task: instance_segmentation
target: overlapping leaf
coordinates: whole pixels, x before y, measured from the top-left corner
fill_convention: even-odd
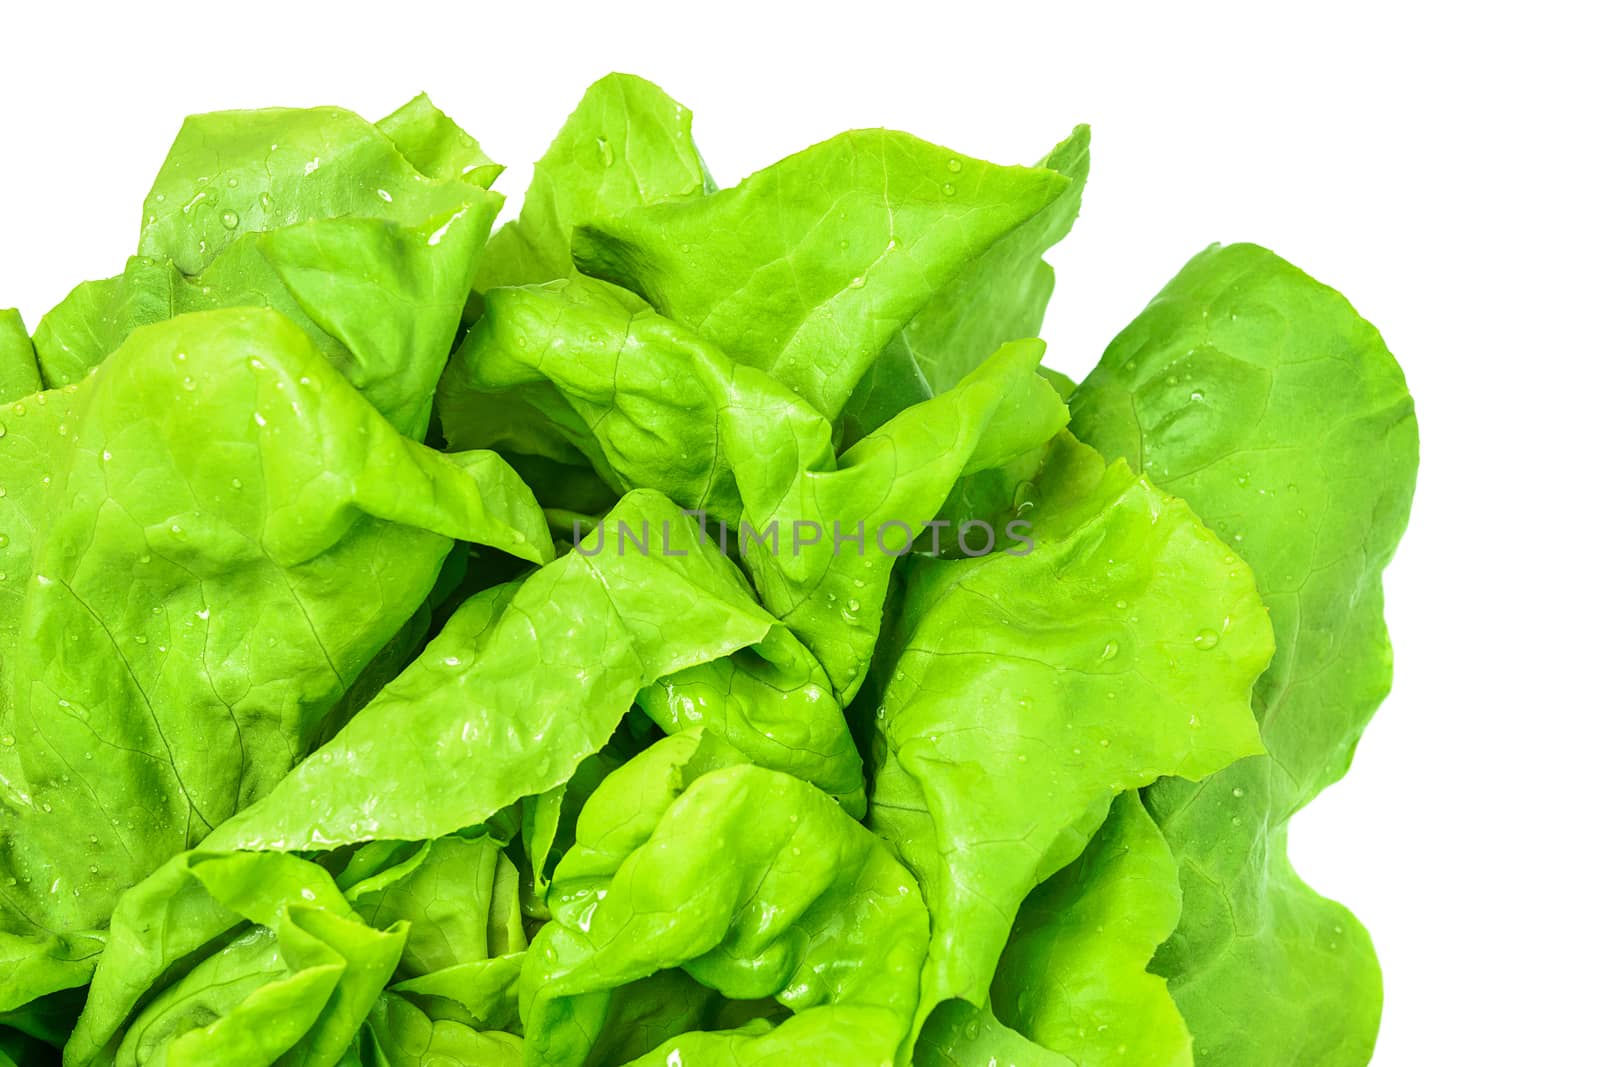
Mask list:
[[[1212,247],[1191,261],[1111,347],[1074,397],[1082,434],[1111,455],[1124,456],[1164,488],[1180,494],[1254,568],[1278,638],[1278,654],[1254,691],[1254,709],[1269,756],[1246,760],[1200,783],[1165,781],[1147,791],[1146,802],[1179,860],[1184,892],[1183,922],[1157,959],[1194,1034],[1197,1053],[1210,1064],[1281,1062],[1361,1065],[1370,1055],[1381,1005],[1381,982],[1370,942],[1353,915],[1303,885],[1286,859],[1286,821],[1348,767],[1356,740],[1390,685],[1391,654],[1383,621],[1380,578],[1405,525],[1417,469],[1416,421],[1402,375],[1378,334],[1342,297],[1258,246]]]

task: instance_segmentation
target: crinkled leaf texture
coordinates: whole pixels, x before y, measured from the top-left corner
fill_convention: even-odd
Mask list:
[[[194,852],[178,856],[119,902],[100,975],[64,1056],[70,1065],[146,1062],[153,1055],[172,1065],[260,1067],[286,1062],[309,1067],[339,1063],[397,964],[407,932],[403,922],[381,932],[360,922],[326,871],[313,863],[282,854]]]
[[[1401,372],[1377,333],[1340,295],[1258,246],[1211,247],[1193,259],[1119,337],[1073,397],[1082,436],[1184,498],[1254,569],[1278,638],[1278,654],[1255,688],[1253,705],[1269,755],[1246,760],[1197,784],[1166,779],[1146,791],[1145,801],[1178,858],[1183,884],[1183,921],[1156,960],[1193,1032],[1198,1063],[1251,1065],[1265,1063],[1365,1064],[1371,1054],[1381,1007],[1381,980],[1370,940],[1353,915],[1300,882],[1287,861],[1288,818],[1347,770],[1356,741],[1390,685],[1392,657],[1382,617],[1381,572],[1392,556],[1408,515],[1417,466],[1417,424]]]
[[[520,581],[493,588],[464,603],[420,656],[311,758],[300,764],[262,801],[219,828],[208,844],[212,848],[327,849],[376,839],[425,840],[480,822],[520,798],[556,787],[569,779],[580,761],[604,746],[641,688],[664,676],[760,643],[776,623],[749,593],[735,567],[698,536],[698,527],[661,494],[642,489],[627,496],[583,546]],[[619,540],[623,525],[648,539],[646,544]]]
[[[55,388],[79,380],[138,328],[188,312],[242,306],[270,306],[301,326],[323,354],[402,432],[420,439],[426,426],[435,386],[457,331],[464,301],[501,197],[482,188],[493,170],[468,136],[421,96],[376,126],[338,108],[213,113],[186,121],[150,194],[139,251],[117,278],[85,282],[42,319],[35,340],[45,383]],[[459,164],[467,169],[455,176],[432,172]]]
[[[301,331],[272,310],[244,309],[185,315],[138,331],[81,384],[16,402],[0,445],[9,484],[0,508],[7,537],[0,551],[0,629],[8,642],[0,693],[0,866],[17,887],[0,901],[0,1008],[85,979],[97,936],[122,891],[268,791],[307,753],[350,682],[427,597],[453,537],[476,540],[531,562],[553,553],[544,519],[527,488],[499,459],[487,453],[439,454],[402,436],[324,359]]]
[[[1206,250],[1116,340],[1081,388],[1042,367],[1038,331],[1054,279],[1041,255],[1074,225],[1089,165],[1086,127],[1030,167],[995,166],[890,130],[846,132],[717,192],[679,104],[645,80],[613,74],[591,87],[536,167],[521,213],[493,234],[500,166],[424,95],[373,124],[338,108],[219,113],[186,122],[146,200],[137,251],[118,277],[81,284],[29,334],[16,312],[0,311],[0,1064],[684,1067],[1093,1067],[1363,1063],[1372,1047],[1381,994],[1372,948],[1353,917],[1300,884],[1284,853],[1287,819],[1341,773],[1389,678],[1379,579],[1404,525],[1416,468],[1415,423],[1403,380],[1377,334],[1333,292],[1253,245]]]
[[[870,824],[894,846],[923,885],[933,917],[933,940],[923,988],[923,1012],[952,996],[982,1005],[1018,908],[1030,890],[1080,855],[1115,795],[1172,774],[1198,779],[1261,747],[1248,704],[1252,684],[1272,654],[1271,631],[1249,571],[1186,507],[1119,463],[1107,466],[1095,451],[1064,435],[1053,449],[1033,514],[1035,546],[962,561],[917,560],[908,571],[899,647],[876,720],[876,779]]]
[[[1072,182],[1049,169],[999,166],[964,157],[906,134],[876,130],[845,133],[774,164],[727,191],[633,208],[577,227],[572,242],[579,269],[635,290],[662,313],[698,331],[738,360],[766,370],[830,419],[837,415],[880,351],[970,264],[1064,197],[1072,195]]]
[[[633,1062],[639,1064],[750,1064],[786,1059],[851,1067],[907,1062],[920,968],[927,948],[928,918],[914,881],[885,845],[818,790],[790,776],[754,766],[713,736],[692,730],[662,741],[603,782],[580,817],[577,843],[558,866],[552,888],[553,918],[530,945],[522,989],[523,1023],[532,1062],[578,1067],[586,1062],[615,990],[675,966],[729,998],[756,1001],[773,998],[772,1014],[730,1031],[683,1031]]]

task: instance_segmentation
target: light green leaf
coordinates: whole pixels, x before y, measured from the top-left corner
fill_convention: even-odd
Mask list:
[[[477,141],[434,105],[427,94],[423,92],[395,112],[375,123],[376,128],[390,140],[412,166],[422,175],[438,181],[459,180],[487,190],[504,169],[486,156]]]
[[[382,929],[403,921],[411,929],[398,971],[402,977],[414,977],[527,947],[518,909],[513,926],[495,920],[496,892],[507,874],[516,885],[516,871],[502,850],[505,843],[482,831],[475,834],[446,836],[423,844],[409,862],[376,873],[344,888],[355,912],[370,926]],[[385,842],[367,848],[384,849]]]
[[[749,595],[733,564],[699,541],[694,524],[661,495],[642,490],[625,497],[582,551],[570,553],[524,580],[487,591],[464,603],[420,657],[312,758],[297,766],[270,796],[217,831],[212,848],[326,849],[369,840],[433,838],[476,823],[524,796],[544,792],[568,780],[580,761],[603,746],[642,687],[663,676],[763,641],[774,622]],[[631,549],[618,535],[625,524],[649,546]],[[419,777],[415,768],[426,765],[434,771]]]
[[[729,190],[703,197],[646,206],[577,227],[572,241],[579,269],[633,289],[663,314],[695,330],[739,361],[766,370],[831,419],[836,416],[879,352],[966,267],[1072,190],[1069,182],[1051,170],[994,166],[893,131],[848,132],[779,162]]]
[[[120,902],[106,953],[106,966],[91,988],[88,1006],[65,1051],[67,1065],[158,1062],[176,1065],[330,1065],[338,1063],[394,969],[405,938],[404,923],[382,933],[360,924],[324,869],[288,855],[188,853],[176,858]]]
[[[33,345],[20,314],[14,309],[0,309],[0,403],[7,403],[36,392],[41,388],[39,370]]]
[[[234,307],[270,307],[283,313],[303,329],[321,351],[402,433],[420,438],[426,425],[434,389],[457,331],[470,280],[500,200],[458,182],[461,200],[438,215],[407,226],[394,221],[391,206],[376,200],[367,216],[311,220],[266,233],[242,235],[195,277],[186,277],[166,258],[132,257],[121,276],[82,284],[41,320],[36,343],[45,381],[54,388],[78,381],[138,328],[188,312]]]
[[[847,1065],[907,1062],[918,971],[926,948],[927,916],[914,884],[885,847],[821,792],[790,776],[744,763],[716,768],[684,733],[654,748],[601,784],[580,819],[578,843],[558,867],[552,892],[554,920],[535,936],[523,982],[523,1021],[533,1063],[581,1065],[587,1062],[614,990],[668,968],[681,967],[701,983],[737,1000],[773,998],[794,1015],[775,1025],[756,1023],[731,1032],[688,1032],[675,1036],[636,1063],[736,1064],[782,1055],[799,1062]]]
[[[1254,569],[1278,638],[1278,654],[1254,690],[1254,709],[1269,756],[1249,760],[1198,784],[1168,781],[1147,790],[1145,800],[1177,856],[1185,892],[1182,923],[1156,960],[1193,1032],[1198,1060],[1215,1065],[1274,1063],[1365,1064],[1371,1052],[1381,1006],[1381,979],[1366,932],[1345,909],[1316,895],[1291,871],[1286,852],[1286,820],[1345,771],[1360,732],[1389,688],[1392,657],[1382,617],[1381,572],[1392,556],[1408,515],[1417,464],[1417,426],[1402,374],[1376,331],[1339,295],[1258,246],[1211,247],[1191,261],[1120,336],[1074,396],[1083,435],[1109,454],[1123,456],[1163,487],[1180,494]]]
[[[990,1011],[956,998],[939,1004],[926,1021],[916,1047],[914,1062],[917,1067],[1074,1067],[1081,1067],[1077,1062],[1037,1044],[1001,1023]]]
[[[426,1009],[432,1019],[451,1018],[480,1030],[496,1030],[519,1033],[521,1028],[518,1012],[520,978],[524,969],[525,951],[519,950],[513,953],[451,965],[395,983],[392,988]]]
[[[9,408],[0,448],[0,634],[5,650],[0,683],[0,880],[15,887],[0,897],[0,958],[14,962],[0,976],[0,1008],[22,1003],[54,987],[25,960],[61,962],[61,981],[82,981],[80,967],[121,892],[268,790],[309,750],[329,712],[361,669],[422,604],[453,538],[475,539],[535,562],[553,553],[542,516],[527,489],[504,464],[487,454],[441,455],[402,437],[322,359],[300,331],[272,311],[242,310],[187,316],[140,331],[80,386],[36,395]]]
[[[146,199],[138,255],[169,260],[185,275],[197,275],[239,238],[252,233],[274,230],[305,220],[382,217],[412,228],[461,210],[464,204],[498,202],[475,182],[427,177],[380,129],[342,108],[322,108],[215,112],[186,119]],[[403,115],[390,117],[391,128],[402,128],[407,150],[419,147]]]
[[[1106,821],[1079,859],[1038,887],[1023,904],[993,984],[994,1013],[1028,1038],[1066,1057],[1078,1067],[1108,1067],[1133,1063],[1146,1067],[1191,1067],[1190,1035],[1162,980],[1146,971],[1152,956],[1177,925],[1182,900],[1176,865],[1162,835],[1134,792],[1116,798]]]
[[[480,1030],[454,1020],[433,1020],[425,1012],[398,995],[385,992],[375,1004],[364,1029],[362,1055],[349,1063],[368,1067],[521,1067],[524,1063],[523,1043],[516,1035],[492,1030]]]
[[[917,560],[908,571],[897,654],[883,661],[889,678],[876,725],[876,780],[870,824],[892,842],[927,893],[935,929],[923,991],[923,1012],[952,996],[982,1005],[1012,922],[1026,894],[1080,854],[1116,794],[1173,773],[1196,779],[1260,748],[1247,697],[1271,653],[1270,629],[1248,571],[1180,502],[1064,435],[1047,465],[1038,505],[1031,513],[1033,544],[965,561]]]
[[[1089,127],[1080,126],[1039,165],[1060,174],[1069,185],[1065,192],[946,282],[944,288],[894,336],[855,389],[839,419],[841,437],[848,443],[855,441],[907,407],[949,389],[991,353],[1008,341],[1037,336],[1054,284],[1053,271],[1040,256],[1066,236],[1078,215],[1089,168]]]
[[[605,219],[638,205],[701,195],[715,187],[691,138],[691,113],[650,82],[636,76],[613,73],[592,84],[535,169],[519,218],[500,229],[491,241],[476,287],[481,291],[500,286],[536,283],[566,277],[575,272],[570,247],[574,226]]]

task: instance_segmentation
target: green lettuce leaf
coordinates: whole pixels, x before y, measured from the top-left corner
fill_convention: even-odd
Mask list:
[[[41,388],[39,370],[33,345],[20,315],[15,309],[0,309],[0,403],[7,403],[36,392]]]
[[[1348,768],[1356,740],[1390,686],[1392,656],[1382,618],[1381,576],[1406,523],[1417,467],[1416,416],[1400,370],[1375,330],[1338,294],[1256,245],[1211,247],[1192,260],[1116,340],[1073,397],[1083,437],[1182,496],[1254,570],[1278,640],[1278,654],[1255,688],[1253,705],[1267,752],[1199,783],[1164,781],[1146,791],[1146,802],[1178,859],[1183,885],[1183,921],[1156,961],[1194,1035],[1197,1058],[1207,1064],[1307,1063],[1364,1065],[1371,1054],[1381,1007],[1381,978],[1369,938],[1348,910],[1317,895],[1296,876],[1287,858],[1287,820]]]
[[[1037,1044],[1001,1023],[992,1012],[963,1000],[955,999],[941,1002],[926,1020],[917,1043],[914,1061],[916,1067],[972,1067],[979,1064],[989,1067],[1080,1067],[1078,1062]]]
[[[269,790],[309,749],[353,678],[426,599],[453,538],[473,539],[536,563],[553,552],[539,507],[514,473],[489,453],[441,455],[401,436],[321,357],[299,329],[271,311],[239,310],[186,316],[139,331],[81,384],[12,404],[0,450],[6,493],[0,497],[0,622],[0,875],[9,887],[0,902],[0,1011],[85,978],[96,940],[121,892]]]
[[[340,1067],[508,1067],[521,1067],[525,1062],[522,1040],[518,1037],[502,1031],[482,1030],[454,1020],[436,1020],[401,996],[386,993],[379,997],[364,1025],[360,1043],[352,1048]]]
[[[55,388],[79,380],[138,328],[185,312],[234,307],[271,307],[292,319],[377,408],[408,436],[423,436],[438,377],[456,335],[471,279],[502,199],[477,184],[493,167],[480,161],[475,143],[421,97],[375,127],[337,109],[218,113],[189,120],[151,196],[166,198],[175,187],[198,189],[176,219],[151,215],[141,249],[118,277],[84,283],[41,320],[35,341],[45,382]],[[305,151],[326,152],[328,189],[316,196],[322,165],[299,181],[285,183],[276,163],[261,171],[257,161]],[[402,146],[429,167],[454,166],[458,155],[473,166],[464,177],[431,177],[413,167]],[[206,256],[185,258],[191,238]],[[399,147],[384,135],[385,128],[404,139]]]
[[[880,351],[967,266],[1071,191],[1071,182],[1051,170],[991,165],[894,131],[849,132],[778,162],[727,191],[636,208],[576,227],[572,247],[580,270],[635,290],[663,314],[697,331],[737,360],[764,369],[830,419],[837,415]]]
[[[397,972],[406,979],[525,950],[527,941],[517,900],[519,874],[504,850],[506,843],[485,829],[471,834],[454,834],[423,843],[400,863],[377,870],[353,884],[342,887],[355,912],[369,925],[379,929],[404,922],[411,930]],[[381,842],[361,851],[389,852],[390,842]],[[355,867],[362,858],[359,851],[351,864]]]
[[[1182,503],[1065,435],[1055,448],[1032,520],[1033,552],[1006,551],[963,561],[918,560],[908,569],[896,655],[884,660],[890,676],[876,718],[871,826],[891,842],[923,886],[933,918],[933,940],[923,988],[923,1013],[951,996],[982,1006],[1016,912],[1030,890],[1080,855],[1116,794],[1173,774],[1197,779],[1261,748],[1247,698],[1271,653],[1271,632],[1249,573]]]
[[[266,853],[190,853],[177,858],[120,902],[106,951],[107,965],[93,983],[85,1012],[64,1053],[69,1066],[156,1061],[175,1065],[252,1067],[276,1064],[331,1065],[339,1062],[394,969],[407,933],[403,923],[381,932],[360,923],[324,869],[291,856]]]
[[[994,1014],[1033,1041],[1064,1056],[1078,1067],[1098,1067],[1134,1063],[1147,1067],[1189,1067],[1192,1063],[1189,1032],[1162,979],[1146,972],[1153,954],[1177,925],[1182,901],[1177,868],[1164,838],[1133,792],[1117,797],[1104,824],[1076,862],[1041,885],[1024,902],[996,975],[992,991]]]
[[[198,275],[236,241],[250,234],[280,229],[305,220],[381,217],[411,228],[455,214],[466,204],[495,199],[475,182],[423,174],[402,148],[426,157],[420,146],[424,140],[411,125],[426,108],[414,101],[384,123],[404,136],[403,146],[388,138],[383,129],[346,110],[331,107],[214,112],[186,118],[147,196],[137,253],[145,257],[170,260],[183,275]]]
[[[946,282],[942,290],[893,337],[857,385],[839,418],[840,436],[851,443],[907,407],[947,390],[1005,342],[1037,336],[1054,286],[1054,273],[1041,255],[1067,235],[1078,215],[1089,168],[1089,127],[1080,125],[1039,164],[1062,175],[1069,187],[1039,213],[1004,237]]]
[[[371,840],[434,838],[480,822],[522,797],[546,791],[568,780],[581,760],[604,746],[639,690],[657,678],[761,642],[775,623],[750,595],[733,565],[698,539],[695,524],[661,495],[643,489],[624,498],[582,551],[574,551],[520,582],[496,587],[466,602],[412,665],[356,715],[341,733],[291,772],[270,795],[217,830],[208,848],[325,849]],[[648,544],[631,551],[618,533],[624,524]],[[419,778],[418,765],[434,769]]]
[[[736,1064],[783,1056],[798,1062],[847,1065],[907,1062],[918,974],[926,949],[927,914],[911,878],[884,845],[821,792],[787,775],[708,753],[692,731],[665,740],[602,783],[582,813],[578,842],[555,872],[553,922],[540,930],[528,952],[521,1004],[531,1063],[582,1065],[594,1049],[596,1025],[607,1017],[612,990],[679,966],[701,983],[739,1001],[777,998],[781,1022],[759,1017],[733,1031],[684,1031],[635,1063]]]
[[[692,114],[649,81],[635,76],[613,73],[593,83],[537,165],[519,217],[501,228],[491,239],[476,286],[481,292],[499,286],[540,283],[574,274],[571,242],[573,227],[642,205],[702,195],[715,187],[691,137]]]
[[[375,126],[421,175],[437,181],[460,180],[487,190],[504,169],[486,156],[475,139],[435,106],[427,94],[423,92],[395,112],[377,121]]]

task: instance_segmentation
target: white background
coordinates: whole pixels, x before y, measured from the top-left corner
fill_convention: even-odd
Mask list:
[[[1412,526],[1387,580],[1397,664],[1395,692],[1367,734],[1351,774],[1296,820],[1292,855],[1311,884],[1350,905],[1369,925],[1385,962],[1387,1006],[1377,1065],[1593,1063],[1597,944],[1592,777],[1600,753],[1594,463],[1600,420],[1595,320],[1597,227],[1595,27],[1553,7],[1506,5],[1501,15],[1470,14],[1480,5],[1211,5],[1208,11],[1133,5],[905,5],[596,5],[594,13],[465,3],[371,8],[273,1],[245,6],[128,4],[115,14],[12,8],[0,20],[0,306],[19,305],[30,324],[80,279],[115,274],[135,243],[140,203],[183,114],[217,108],[338,103],[377,118],[423,88],[512,169],[499,183],[517,207],[533,161],[591,80],[614,68],[650,76],[696,112],[697,139],[721,184],[846,127],[891,125],[998,162],[1033,161],[1081,120],[1094,123],[1093,169],[1080,224],[1056,254],[1058,293],[1045,331],[1054,364],[1077,375],[1190,255],[1214,240],[1262,242],[1341,290],[1381,329],[1406,369],[1420,418],[1423,461]]]

